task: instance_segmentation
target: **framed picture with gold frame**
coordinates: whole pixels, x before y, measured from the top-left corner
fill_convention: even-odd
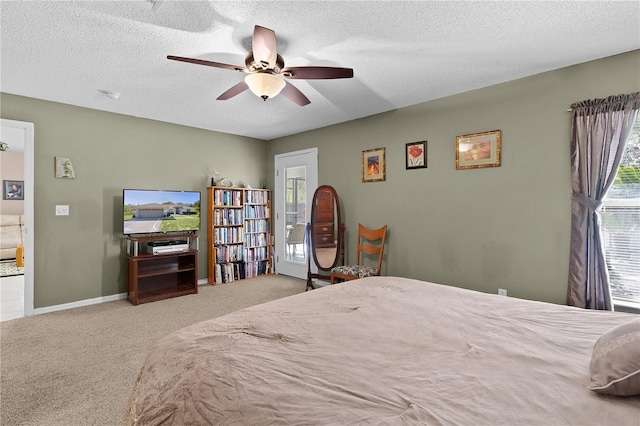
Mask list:
[[[362,151],[362,182],[366,182],[385,181],[385,148],[376,148],[378,149],[373,149]]]
[[[491,167],[497,167],[501,165],[501,130],[490,131],[458,136],[456,138],[456,169],[484,168]]]

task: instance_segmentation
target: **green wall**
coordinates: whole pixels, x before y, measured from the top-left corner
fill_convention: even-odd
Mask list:
[[[266,173],[264,141],[34,99],[1,93],[1,118],[35,123],[35,218],[34,308],[39,308],[127,292],[127,266],[123,255],[125,246],[122,231],[122,188],[193,190],[201,191],[203,206],[208,202],[206,190],[213,170],[230,179],[257,187]],[[54,160],[56,156],[69,157],[74,165],[76,180],[54,179]],[[207,276],[206,213],[201,218],[199,266],[199,279]],[[55,216],[55,204],[69,204],[70,216]]]
[[[265,175],[273,185],[273,155],[311,147],[319,147],[319,183],[333,185],[340,196],[347,232],[347,252],[353,254],[358,221],[369,226],[390,225],[383,274],[405,276],[494,293],[505,287],[510,296],[565,303],[568,260],[570,215],[569,114],[566,110],[573,102],[640,90],[640,51],[627,53],[329,127],[267,142],[253,139],[0,93],[1,118],[35,123],[35,308],[45,307],[126,292],[127,282],[121,219],[122,188],[201,190],[206,205],[206,188],[213,169],[231,180],[257,187]],[[498,168],[455,170],[455,136],[495,129],[502,129],[502,166]],[[386,182],[361,183],[361,151],[385,146],[387,161]],[[405,170],[405,143],[428,140],[428,169]],[[75,166],[76,180],[54,179],[54,156],[69,157]],[[199,278],[206,278],[206,228],[203,216],[199,262]],[[54,216],[55,204],[69,204],[69,217]]]
[[[640,91],[640,50],[624,54],[533,76],[341,124],[270,141],[269,176],[273,176],[273,155],[311,147],[319,147],[319,184],[333,185],[339,194],[347,232],[347,253],[353,261],[358,222],[370,227],[389,226],[383,274],[409,277],[494,293],[504,287],[510,296],[564,304],[566,300],[570,235],[571,186],[570,179],[570,105],[578,101]],[[496,129],[502,130],[502,167],[462,170],[455,169],[455,136]],[[361,183],[361,151],[386,147],[386,181]],[[405,170],[405,143],[428,140],[428,169]]]

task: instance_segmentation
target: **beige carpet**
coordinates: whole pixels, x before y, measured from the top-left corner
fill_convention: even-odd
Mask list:
[[[68,426],[83,425],[121,425],[130,392],[151,345],[162,336],[188,325],[230,313],[246,307],[303,292],[306,285],[305,281],[277,275],[211,286],[200,286],[198,294],[135,306],[126,301],[119,301],[7,321],[0,324],[1,341],[0,424],[8,426],[27,425]]]

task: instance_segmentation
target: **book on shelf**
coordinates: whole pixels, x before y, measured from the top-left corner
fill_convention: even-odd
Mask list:
[[[215,188],[214,191],[214,204],[217,206],[241,206],[242,202],[242,190],[226,189]]]
[[[214,269],[215,273],[215,283],[224,283],[238,281],[246,278],[246,264],[243,262],[231,262],[227,263],[220,263],[216,264]]]

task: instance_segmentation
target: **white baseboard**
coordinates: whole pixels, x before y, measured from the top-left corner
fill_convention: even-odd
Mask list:
[[[36,315],[64,310],[97,304],[114,301],[126,299],[127,297],[127,293],[121,293],[119,294],[105,296],[73,302],[57,305],[34,309],[34,315]]]
[[[105,296],[63,304],[34,309],[34,315],[42,314],[59,311],[81,307],[93,305],[108,302],[127,299],[127,293],[122,293],[118,294]],[[208,285],[208,278],[198,280],[198,285]]]

